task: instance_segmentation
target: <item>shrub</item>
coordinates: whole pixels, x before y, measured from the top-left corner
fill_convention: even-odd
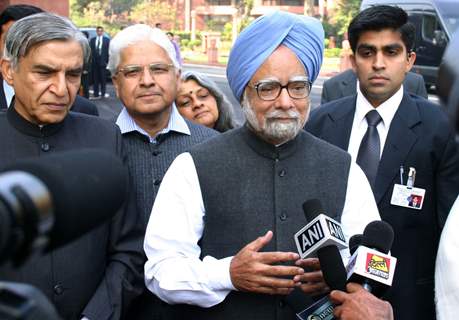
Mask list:
[[[326,48],[324,52],[324,56],[328,58],[336,58],[340,57],[341,49],[339,48],[334,48],[332,49]]]

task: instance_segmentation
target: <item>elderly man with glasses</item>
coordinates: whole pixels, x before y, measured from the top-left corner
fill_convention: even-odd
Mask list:
[[[3,77],[14,90],[15,96],[6,112],[0,112],[0,167],[8,166],[24,158],[45,158],[49,155],[71,150],[97,149],[104,150],[120,158],[124,156],[120,132],[116,125],[100,118],[69,111],[75,100],[80,83],[84,63],[88,60],[90,51],[87,39],[69,19],[48,13],[38,13],[20,19],[13,24],[6,35],[3,58],[1,64]],[[36,286],[54,304],[62,319],[76,320],[83,319],[124,319],[129,304],[142,290],[142,269],[143,257],[141,247],[143,234],[139,231],[135,206],[135,195],[130,191],[123,210],[114,213],[111,219],[65,246],[48,251],[43,254],[32,254],[20,267],[8,262],[0,265],[0,280],[22,282]],[[28,311],[38,302],[30,300],[30,309],[23,308],[25,318],[45,319],[43,315]],[[53,199],[63,204],[66,198],[64,191]],[[82,220],[87,220],[92,211],[83,210],[80,214]],[[74,180],[70,172],[67,184],[73,185],[84,180]],[[0,311],[0,319],[8,318],[6,314]],[[15,232],[15,237],[21,237],[21,233]],[[56,221],[63,218],[58,215]],[[17,310],[20,319],[22,313]],[[30,221],[24,220],[28,226]]]
[[[119,116],[116,123],[120,127],[124,146],[128,154],[127,162],[133,176],[133,184],[137,193],[137,207],[141,216],[141,224],[145,230],[160,183],[168,167],[177,155],[189,149],[192,145],[203,141],[218,134],[216,131],[193,123],[181,117],[174,104],[180,79],[180,64],[176,61],[174,47],[162,30],[139,24],[126,28],[116,35],[110,43],[110,57],[108,66],[111,73],[116,92],[124,107]],[[155,305],[160,302],[151,294],[146,289],[144,294],[135,302],[129,314],[129,319],[154,319]]]
[[[285,297],[295,288],[301,288],[305,297],[328,292],[317,258],[299,259],[292,236],[307,223],[301,206],[307,200],[319,198],[327,214],[342,222],[345,237],[362,232],[368,222],[380,219],[369,184],[360,168],[352,162],[348,154],[316,138],[302,130],[309,113],[309,96],[311,85],[318,75],[323,53],[323,28],[316,19],[282,12],[276,12],[257,19],[242,32],[232,48],[227,69],[228,80],[233,93],[241,102],[246,118],[246,124],[190,149],[176,158],[165,175],[151,214],[146,233],[144,247],[148,260],[145,266],[145,281],[148,288],[167,304],[162,304],[164,319],[295,319],[295,312],[285,304]]]

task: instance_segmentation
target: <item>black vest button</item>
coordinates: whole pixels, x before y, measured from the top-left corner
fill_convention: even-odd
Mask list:
[[[285,302],[282,300],[280,300],[278,304],[280,308],[283,308],[285,306]]]
[[[280,172],[279,170],[279,175],[280,177],[284,177],[286,174],[286,172],[283,168]]]
[[[42,151],[46,152],[50,150],[50,147],[48,143],[42,143],[41,148]]]
[[[279,216],[279,217],[281,221],[285,221],[287,218],[287,214],[283,213]]]
[[[54,286],[53,290],[56,295],[61,295],[64,291],[64,289],[62,285],[58,284]]]
[[[162,152],[158,150],[156,150],[152,152],[153,156],[157,156],[161,154]]]
[[[153,184],[156,186],[160,185],[161,181],[161,179],[154,179]]]

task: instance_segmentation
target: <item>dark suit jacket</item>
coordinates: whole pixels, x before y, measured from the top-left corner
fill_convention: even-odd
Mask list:
[[[72,104],[71,111],[75,112],[88,114],[91,115],[98,116],[99,114],[98,110],[95,104],[89,100],[79,95],[77,95],[73,105]]]
[[[83,97],[77,95],[73,105],[72,104],[71,111],[97,116],[99,115],[98,110],[95,104]],[[3,79],[0,73],[0,110],[8,108],[3,86]]]
[[[398,258],[394,281],[386,297],[394,307],[395,319],[435,320],[434,291],[434,271],[436,254],[441,231],[451,207],[459,192],[459,159],[455,136],[446,116],[439,107],[422,98],[405,93],[401,103],[391,123],[379,166],[376,179],[374,194],[382,219],[391,224],[395,232],[394,242],[391,253]],[[347,151],[355,110],[356,94],[326,104],[313,111],[305,129],[319,137]],[[414,187],[424,188],[426,192],[422,210],[394,206],[390,204],[394,184],[400,183],[399,170],[402,164],[405,169],[405,184],[408,167],[414,167],[417,171]]]
[[[74,241],[45,255],[33,254],[22,267],[15,268],[8,264],[0,265],[0,280],[22,282],[36,286],[47,296],[64,319],[81,319],[82,314],[91,319],[120,319],[131,300],[139,294],[143,287],[143,252],[142,248],[143,234],[139,228],[139,223],[135,206],[135,194],[131,193],[125,208],[104,224]],[[13,106],[0,114],[0,166],[7,165],[25,157],[45,157],[49,154],[61,151],[89,148],[103,149],[118,156],[122,156],[122,139],[118,127],[113,123],[96,117],[70,112],[62,123],[39,127],[27,121],[16,112]],[[86,213],[81,211],[82,220]]]
[[[352,69],[349,69],[325,81],[323,85],[321,104],[323,104],[346,96],[350,96],[356,94],[356,85],[357,79],[356,75]],[[424,80],[422,76],[412,72],[408,72],[403,83],[405,91],[428,99],[428,95],[425,86]]]
[[[110,39],[106,37],[103,37],[101,52],[99,55],[96,49],[96,41],[97,37],[94,37],[89,41],[91,50],[92,64],[93,67],[97,67],[104,68],[107,66],[109,58],[109,49]]]

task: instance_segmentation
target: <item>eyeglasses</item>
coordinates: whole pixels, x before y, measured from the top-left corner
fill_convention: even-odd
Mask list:
[[[117,70],[116,74],[122,73],[125,78],[130,79],[139,79],[144,73],[144,68],[147,67],[150,73],[150,77],[156,77],[161,76],[168,75],[170,71],[174,68],[173,64],[154,63],[146,65],[129,65],[124,67]]]
[[[262,80],[257,83],[252,87],[256,90],[258,96],[261,100],[268,101],[272,101],[276,99],[280,96],[282,89],[286,88],[289,95],[292,99],[302,99],[308,97],[310,93],[311,87],[311,82],[307,79],[302,79],[289,81],[286,85],[281,85],[280,82],[273,80]]]

